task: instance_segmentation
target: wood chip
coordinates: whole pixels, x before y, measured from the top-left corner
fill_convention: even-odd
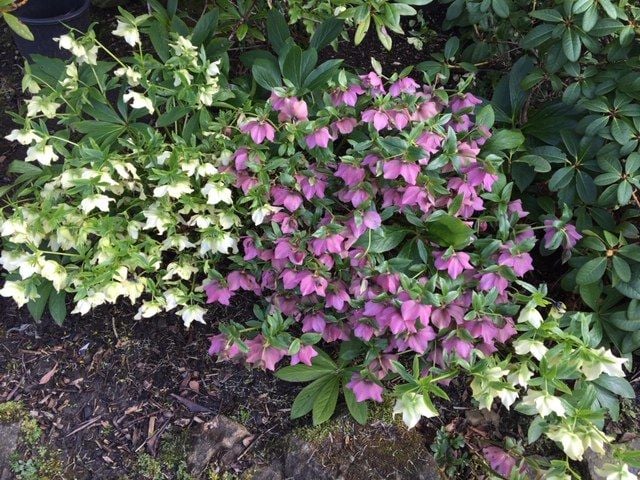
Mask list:
[[[39,381],[39,385],[44,385],[48,383],[53,377],[57,371],[58,367],[58,363],[56,362],[53,368],[45,374],[43,375]]]

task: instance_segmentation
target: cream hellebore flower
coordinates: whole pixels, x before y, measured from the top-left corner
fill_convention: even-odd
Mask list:
[[[172,198],[179,198],[186,194],[192,193],[193,189],[187,181],[180,181],[174,184],[161,185],[155,188],[153,193],[154,197],[158,198],[163,197],[167,195]]]
[[[626,463],[612,464],[608,463],[603,465],[603,468],[596,467],[595,470],[597,474],[605,478],[605,480],[637,480],[637,476],[629,471],[629,467]]]
[[[16,250],[12,251],[3,250],[0,256],[0,265],[8,271],[10,272],[18,270],[20,275],[23,280],[32,276],[33,274],[38,273],[41,267],[38,263],[35,255]]]
[[[27,117],[32,117],[36,115],[41,112],[46,118],[53,118],[56,114],[57,109],[62,105],[49,99],[38,95],[34,95],[31,99],[26,100],[27,108]]]
[[[527,323],[531,324],[535,328],[539,328],[544,320],[542,316],[533,305],[527,304],[521,311],[518,319],[518,323]]]
[[[518,392],[514,389],[513,390],[506,388],[504,388],[497,391],[497,394],[500,399],[501,403],[508,409],[510,409],[510,406],[513,405],[519,396]]]
[[[36,161],[42,165],[49,166],[54,162],[60,157],[54,152],[52,145],[48,145],[43,141],[41,141],[28,148],[25,159],[26,162],[32,162]]]
[[[219,67],[221,62],[220,58],[219,60],[210,63],[210,64],[207,68],[207,74],[212,77],[215,77],[219,75],[220,71]]]
[[[263,223],[266,217],[271,214],[278,212],[282,208],[272,206],[268,204],[258,208],[252,212],[251,218],[255,225],[259,225]]]
[[[78,72],[77,67],[75,63],[71,63],[66,66],[65,71],[65,77],[60,83],[61,86],[67,90],[72,91],[76,90],[78,86]]]
[[[140,35],[138,29],[136,25],[118,20],[117,24],[117,28],[112,32],[113,35],[121,37],[130,45],[133,46],[140,44]]]
[[[566,411],[564,406],[560,398],[549,394],[548,392],[536,391],[530,391],[522,400],[522,404],[534,406],[539,414],[543,418],[552,413],[554,413],[561,417],[565,417]]]
[[[0,296],[7,298],[12,298],[19,308],[25,305],[31,299],[27,296],[26,287],[26,283],[23,281],[13,281],[7,280],[4,285],[2,289],[0,289]]]
[[[530,371],[525,363],[523,363],[517,372],[512,373],[508,375],[507,380],[513,385],[519,385],[525,388],[528,386],[528,382],[533,376],[533,372]]]
[[[223,202],[228,204],[232,204],[232,193],[230,189],[225,186],[222,182],[209,182],[202,188],[202,193],[207,196],[207,203],[211,205],[215,205],[218,203]]]
[[[156,229],[161,235],[174,223],[169,215],[164,210],[160,208],[158,204],[152,204],[149,209],[142,212],[146,219],[146,222],[142,228],[146,230],[151,229]]]
[[[115,202],[115,199],[109,197],[105,195],[99,194],[94,195],[90,196],[83,199],[80,204],[80,209],[86,214],[90,213],[92,210],[97,209],[103,212],[109,212],[109,202]]]
[[[88,296],[84,298],[77,301],[74,310],[70,313],[74,314],[78,313],[84,315],[90,311],[94,307],[102,305],[106,302],[106,297],[104,293],[99,291],[97,292],[91,291]]]
[[[31,129],[25,130],[14,129],[7,135],[4,138],[9,141],[16,141],[22,145],[29,145],[34,142],[39,142],[41,139],[41,137]]]
[[[575,433],[564,426],[552,428],[550,431],[546,432],[546,436],[552,440],[559,442],[562,446],[562,448],[566,455],[573,460],[580,461],[585,451],[585,447],[581,438]]]
[[[624,377],[625,375],[622,367],[627,361],[627,359],[619,358],[614,356],[610,349],[606,349],[602,347],[591,352],[595,356],[599,358],[595,359],[584,360],[580,368],[586,379],[590,381],[597,379],[603,373],[615,377]]]
[[[159,302],[155,301],[144,301],[140,307],[139,307],[138,311],[134,317],[134,320],[140,320],[143,318],[150,318],[154,316],[162,311],[162,307]]]
[[[125,76],[129,85],[135,87],[139,85],[142,77],[141,73],[136,71],[129,66],[124,67],[117,68],[113,73],[118,77]]]
[[[135,109],[146,109],[151,115],[155,111],[152,100],[138,92],[132,91],[134,90],[129,90],[128,93],[123,95],[123,100],[127,103],[131,103],[131,107]]]
[[[206,310],[199,306],[195,305],[191,305],[182,309],[176,313],[181,316],[183,321],[186,328],[189,328],[192,322],[195,321],[205,324],[204,317]]]
[[[59,292],[65,287],[67,279],[67,273],[64,267],[58,263],[52,260],[45,260],[42,264],[40,275],[44,278],[52,282],[55,289]]]
[[[97,60],[98,46],[93,45],[87,49],[87,47],[67,34],[53,40],[57,40],[59,44],[59,48],[69,50],[76,59],[79,64],[86,63],[90,65],[97,65]]]
[[[396,403],[393,410],[393,415],[402,414],[402,420],[409,429],[415,427],[422,417],[432,418],[439,415],[438,411],[427,403],[423,395],[412,392],[407,392],[397,399]]]
[[[516,354],[521,355],[525,355],[531,353],[539,362],[544,356],[548,350],[541,341],[534,340],[530,339],[519,339],[514,342],[514,346]]]
[[[229,233],[225,232],[224,233],[215,237],[211,237],[205,238],[201,241],[199,253],[202,256],[211,251],[224,254],[228,254],[231,249],[233,253],[237,253],[237,240],[232,237]]]

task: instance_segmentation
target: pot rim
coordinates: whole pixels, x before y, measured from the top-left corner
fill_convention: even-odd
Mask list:
[[[74,10],[71,11],[64,14],[45,18],[33,18],[20,15],[16,12],[19,19],[24,23],[28,25],[51,25],[61,23],[72,19],[86,12],[90,6],[91,0],[82,0],[80,6]],[[56,0],[49,0],[54,1]]]

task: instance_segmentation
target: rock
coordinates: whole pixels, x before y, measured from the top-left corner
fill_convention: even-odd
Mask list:
[[[112,8],[117,6],[121,6],[126,4],[126,0],[92,0],[91,3],[95,6],[99,8]]]
[[[6,424],[0,423],[0,480],[3,480],[13,478],[10,469],[11,458],[17,449],[20,432],[20,422],[15,422]]]
[[[360,480],[437,480],[441,478],[435,461],[428,451],[421,435],[414,431],[408,431],[404,426],[380,421],[362,427],[344,416],[325,426],[304,429],[290,437],[284,467],[284,477],[299,480],[333,480],[337,479]]]
[[[193,446],[187,461],[191,474],[197,478],[204,472],[212,460],[221,466],[228,466],[235,462],[239,456],[249,445],[253,437],[245,427],[234,421],[222,415],[218,415],[212,420],[201,425],[193,435]]]
[[[270,465],[266,467],[260,467],[252,469],[247,477],[248,480],[284,480],[283,471],[283,466],[280,462],[275,462]]]
[[[605,446],[605,455],[600,455],[590,450],[585,453],[584,458],[588,468],[589,474],[591,480],[605,480],[605,477],[597,474],[595,469],[601,469],[606,463],[614,464],[618,464],[619,460],[613,458],[611,447]],[[631,450],[640,450],[640,438],[639,438],[624,444],[625,446]],[[640,469],[629,467],[630,472],[637,475],[640,474]]]

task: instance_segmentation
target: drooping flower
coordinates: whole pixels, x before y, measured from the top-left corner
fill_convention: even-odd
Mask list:
[[[492,469],[507,479],[516,465],[516,460],[504,450],[495,446],[487,446],[482,449],[483,454],[489,463]]]
[[[146,109],[149,114],[153,114],[155,110],[152,100],[141,93],[130,90],[122,96],[125,103],[130,103],[132,108],[137,109]]]
[[[262,335],[260,334],[253,339],[245,341],[245,343],[249,350],[246,357],[246,361],[258,368],[274,371],[277,363],[285,356],[287,350],[280,349],[272,346],[267,343]]]
[[[253,141],[257,144],[261,144],[265,139],[271,142],[275,141],[275,128],[269,123],[266,121],[252,120],[240,126],[240,131],[243,133],[248,133]]]
[[[295,365],[299,363],[302,363],[308,366],[312,366],[312,359],[318,354],[314,347],[310,345],[305,345],[300,347],[299,351],[295,354],[291,356],[291,365]]]
[[[360,374],[354,373],[351,378],[350,382],[346,386],[352,390],[355,396],[357,402],[362,402],[366,400],[372,400],[380,403],[383,401],[382,394],[384,390],[382,386],[373,381],[363,379]]]
[[[317,147],[326,148],[328,147],[329,141],[333,139],[332,136],[327,127],[322,127],[304,138],[309,149]]]
[[[393,415],[401,414],[404,424],[410,429],[415,427],[422,417],[430,418],[438,416],[438,411],[431,405],[426,402],[424,395],[413,392],[407,392],[397,399],[393,411]]]
[[[465,252],[452,252],[445,260],[443,252],[434,251],[433,254],[435,259],[434,264],[438,270],[446,270],[451,278],[456,279],[465,270],[471,270],[474,268],[470,262],[470,256]]]

